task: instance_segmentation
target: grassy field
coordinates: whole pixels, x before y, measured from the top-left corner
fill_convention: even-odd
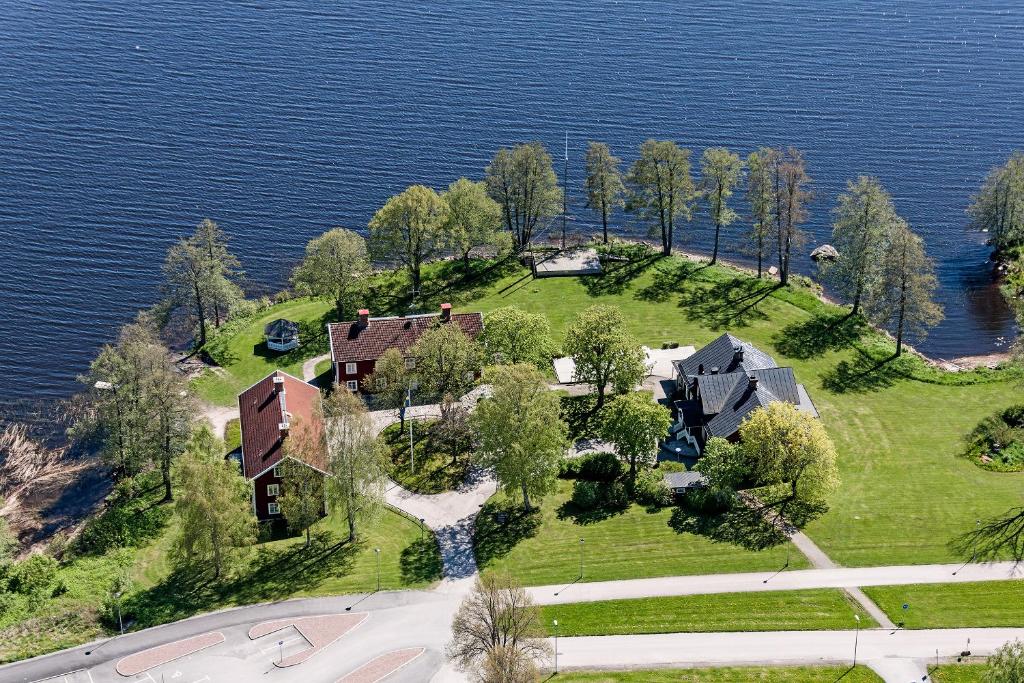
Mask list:
[[[861,666],[854,668],[847,666],[807,666],[803,667],[732,667],[696,669],[662,669],[615,671],[560,671],[556,680],[566,683],[820,683],[838,681],[845,683],[881,683],[882,679],[867,667]]]
[[[562,584],[579,578],[580,538],[584,539],[584,581],[595,581],[672,575],[751,571],[774,571],[786,562],[785,546],[754,553],[728,543],[720,543],[696,534],[676,530],[679,513],[673,509],[649,510],[636,504],[622,512],[603,517],[599,515],[574,515],[566,504],[571,494],[571,482],[560,479],[558,492],[542,500],[539,511],[523,516],[520,501],[508,501],[501,494],[491,499],[477,519],[475,540],[477,561],[480,567],[508,571],[527,585]],[[794,548],[791,554],[791,567],[798,568],[810,566]]]
[[[982,675],[986,667],[984,663],[964,663],[962,664],[946,664],[935,667],[934,666],[929,669],[933,683],[979,683],[982,679]]]
[[[862,628],[877,626],[874,620],[853,603],[838,589],[817,589],[755,593],[733,593],[602,601],[548,606],[543,608],[543,622],[551,635],[554,631],[553,620],[558,619],[558,635],[571,636],[648,634],[653,633],[800,630],[846,630],[856,628],[855,614],[860,615]]]
[[[864,591],[896,622],[905,621],[906,629],[939,628],[1021,626],[1024,622],[1024,580],[1010,580],[972,583],[865,587]],[[901,607],[905,604],[909,606],[905,612]]]
[[[462,452],[453,462],[452,456],[439,441],[430,429],[437,422],[414,420],[412,424],[415,447],[415,472],[410,459],[408,422],[404,430],[400,424],[391,425],[383,430],[380,437],[388,448],[389,456],[386,462],[389,477],[406,489],[417,493],[434,494],[455,489],[465,481],[469,471],[470,455]]]

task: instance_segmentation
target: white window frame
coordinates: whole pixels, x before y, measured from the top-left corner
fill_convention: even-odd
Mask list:
[[[275,502],[268,502],[268,514],[273,515],[279,515],[280,511],[279,504]]]
[[[281,479],[282,478],[280,472],[280,467],[279,465],[275,465],[272,470],[272,476],[275,478]]]
[[[349,390],[354,392],[358,390],[358,381],[354,380],[346,380],[346,386]]]
[[[349,375],[353,375],[357,373],[357,363],[353,362],[346,362],[345,367],[345,374]]]
[[[266,492],[268,496],[276,497],[280,495],[280,484],[268,484],[266,488]]]
[[[405,370],[414,370],[416,366],[416,359],[413,357],[405,357]]]

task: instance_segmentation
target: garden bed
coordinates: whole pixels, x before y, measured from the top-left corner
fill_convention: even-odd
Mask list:
[[[1024,471],[1024,405],[1015,405],[982,420],[967,437],[968,446],[963,454],[982,469],[1001,472],[1017,472]]]

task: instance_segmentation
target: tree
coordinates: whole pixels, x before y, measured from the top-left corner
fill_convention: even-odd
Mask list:
[[[385,448],[376,438],[366,407],[356,394],[336,385],[333,391],[323,404],[327,448],[329,456],[330,484],[330,496],[335,509],[346,517],[349,531],[349,543],[356,540],[358,522],[372,517],[383,504],[385,476],[384,464]]]
[[[547,660],[551,653],[540,620],[540,610],[534,604],[528,593],[510,575],[487,572],[477,577],[471,592],[462,602],[452,621],[452,639],[446,648],[446,655],[460,670],[474,673],[477,680],[483,683],[517,683],[534,680],[537,676],[536,660]]]
[[[243,297],[236,281],[241,277],[238,260],[228,251],[226,237],[213,221],[205,218],[192,237],[182,239],[170,248],[164,262],[163,271],[165,279],[164,290],[167,294],[170,310],[184,310],[199,329],[199,348],[206,344],[207,338],[207,325],[211,320],[217,328],[227,317],[231,307]]]
[[[763,147],[747,156],[747,165],[749,169],[747,192],[747,198],[751,208],[751,229],[747,235],[758,264],[757,271],[759,280],[763,275],[763,260],[767,253],[768,242],[775,228],[773,217],[776,213],[775,172],[778,162],[779,150]]]
[[[369,223],[371,253],[377,258],[383,260],[396,260],[408,270],[414,289],[418,290],[421,282],[421,268],[423,263],[437,252],[443,241],[442,227],[447,219],[446,204],[433,189],[420,185],[413,185],[401,193],[388,199],[382,208],[377,211]]]
[[[977,194],[973,196],[968,212],[972,225],[976,229],[989,232],[991,242],[997,251],[1002,251],[1012,247],[1024,245],[1024,152],[1015,151],[1004,164],[990,170]]]
[[[474,248],[492,246],[500,247],[502,243],[500,229],[502,221],[502,207],[488,195],[486,182],[474,182],[466,178],[461,178],[449,185],[447,192],[442,193],[442,199],[447,203],[447,218],[443,226],[445,239],[449,247],[462,257],[464,269],[468,274],[470,265],[469,256]]]
[[[406,368],[405,358],[399,350],[392,348],[386,350],[375,363],[373,373],[364,380],[364,385],[374,397],[375,404],[381,408],[400,408],[406,399],[412,376]],[[404,428],[404,413],[401,420]]]
[[[982,679],[984,683],[1021,683],[1024,679],[1024,642],[1017,639],[1001,646],[988,658]]]
[[[799,226],[808,219],[807,205],[813,196],[809,188],[811,179],[806,170],[806,163],[800,151],[790,146],[784,153],[779,153],[775,159],[774,178],[778,257],[781,285],[788,285],[791,266],[791,256],[793,249],[801,245],[807,239]]]
[[[561,459],[564,454],[568,430],[560,415],[560,401],[549,389],[543,375],[533,366],[521,364],[490,368],[485,377],[492,386],[492,395],[478,403],[470,421],[478,442],[477,453],[481,466],[494,469],[499,484],[508,495],[521,491],[525,511],[531,510],[530,498],[542,496],[554,489]]]
[[[239,550],[251,544],[256,536],[251,507],[251,488],[239,474],[236,465],[224,459],[224,444],[213,433],[208,425],[203,424],[194,433],[180,462],[178,474],[180,492],[174,507],[180,520],[180,535],[176,538],[173,550],[180,560],[210,562],[214,569],[214,578],[218,579]]]
[[[553,352],[553,346],[550,335],[550,326],[544,314],[529,313],[513,305],[496,309],[484,315],[484,326],[481,340],[488,360],[501,364],[511,364],[528,363],[540,368],[549,365]]]
[[[705,495],[726,507],[732,503],[738,490],[749,473],[748,467],[740,446],[720,437],[713,437],[706,442],[702,455],[693,468],[706,477]]]
[[[326,498],[325,491],[324,474],[304,463],[310,459],[326,463],[324,436],[323,431],[297,418],[292,423],[288,438],[284,442],[284,458],[280,464],[281,490],[277,503],[292,532],[305,533],[305,545],[309,546],[311,526],[319,520],[323,512]]]
[[[621,160],[611,154],[609,146],[605,143],[589,142],[586,158],[586,174],[585,185],[587,196],[587,206],[601,215],[602,225],[603,243],[608,244],[608,217],[615,207],[623,206],[625,189],[620,168]]]
[[[481,368],[481,353],[479,345],[471,339],[456,324],[439,322],[423,333],[410,351],[410,355],[415,358],[415,373],[420,393],[438,401],[446,395],[459,399],[471,389]]]
[[[713,147],[705,150],[701,156],[702,186],[703,193],[709,204],[709,211],[715,226],[715,236],[711,264],[716,263],[719,249],[721,229],[734,223],[737,213],[727,203],[740,179],[744,164],[743,160],[736,154],[723,147]]]
[[[618,393],[629,391],[641,382],[647,371],[644,352],[641,346],[625,329],[625,320],[619,308],[611,306],[598,304],[587,308],[578,315],[567,330],[564,351],[573,358],[575,365],[575,381],[591,383],[596,389],[598,395],[596,409],[600,409],[604,404],[606,391],[609,385]]]
[[[366,240],[360,235],[350,230],[335,228],[308,242],[303,260],[293,271],[291,277],[292,286],[302,295],[329,300],[334,303],[336,319],[347,320],[346,311],[355,306],[366,285],[366,279],[371,271]]]
[[[789,493],[787,500],[820,503],[839,486],[835,447],[819,420],[786,402],[777,401],[753,411],[740,426],[742,451],[755,486],[788,485]]]
[[[666,436],[672,421],[669,412],[662,406],[655,402],[651,392],[639,391],[624,394],[613,399],[607,406],[600,427],[601,438],[615,445],[617,455],[629,465],[629,477],[630,489],[635,484],[638,466],[650,466],[656,461],[659,440]]]
[[[870,319],[894,334],[897,342],[895,356],[901,355],[905,334],[923,338],[929,329],[943,319],[942,307],[932,299],[937,286],[933,261],[926,255],[922,241],[903,219],[897,219],[894,223],[881,266],[881,271],[876,285],[870,295],[866,310]]]
[[[545,227],[547,221],[560,212],[562,199],[562,190],[559,186],[550,155],[540,142],[534,141],[518,145],[511,149],[503,148],[499,150],[485,170],[486,182],[490,195],[501,207],[506,227],[512,236],[515,247],[519,250],[527,249],[534,235]]]
[[[825,270],[825,274],[838,292],[853,302],[851,315],[857,315],[864,298],[874,287],[881,268],[883,254],[897,216],[889,195],[876,178],[860,175],[856,181],[847,182],[847,191],[839,196],[837,205],[834,211],[833,242],[839,253],[838,259]]]
[[[145,402],[149,409],[150,418],[147,431],[152,441],[151,458],[155,466],[160,470],[164,486],[163,502],[169,502],[173,499],[172,480],[172,466],[186,449],[193,427],[194,404],[189,394],[185,377],[172,367],[163,347],[156,351],[163,359],[154,364],[146,386],[149,399]]]
[[[689,221],[692,217],[692,202],[696,194],[690,167],[690,150],[681,148],[674,142],[649,139],[641,145],[639,158],[632,165],[625,181],[629,190],[626,209],[634,212],[642,219],[651,221],[660,231],[663,255],[670,255],[675,237],[674,231],[676,220],[683,219]]]

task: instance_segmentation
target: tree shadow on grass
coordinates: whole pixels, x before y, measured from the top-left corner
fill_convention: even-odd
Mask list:
[[[493,561],[507,555],[520,541],[537,535],[541,522],[541,511],[536,508],[527,513],[520,505],[512,501],[486,503],[476,518],[473,541],[477,564],[482,569]]]
[[[715,283],[709,287],[697,287],[685,293],[679,305],[684,308],[688,319],[701,322],[714,330],[730,327],[743,327],[755,320],[767,320],[768,316],[756,307],[781,285],[744,277],[735,277],[724,281]]]
[[[622,514],[627,510],[628,506],[603,505],[593,509],[583,509],[570,500],[565,502],[558,508],[557,515],[558,519],[563,520],[569,519],[575,524],[584,526],[600,522]]]
[[[857,356],[851,361],[842,361],[822,376],[822,388],[835,393],[861,393],[878,390],[889,387],[905,377],[894,357],[878,360],[859,351]]]
[[[716,542],[733,544],[748,550],[759,551],[774,547],[787,542],[787,536],[775,525],[768,522],[761,513],[742,504],[736,504],[731,509],[717,513],[709,513],[699,512],[683,506],[676,507],[672,512],[668,524],[676,533],[689,533],[707,538]]]
[[[431,536],[415,540],[401,552],[400,561],[401,580],[403,584],[408,585],[429,582],[441,579],[443,574],[443,563],[436,540],[431,533]]]
[[[563,396],[560,401],[560,408],[561,416],[568,426],[569,436],[572,441],[585,438],[597,438],[598,421],[596,411],[596,395],[588,394],[579,396]]]
[[[867,327],[866,323],[861,316],[852,316],[844,312],[830,312],[816,314],[810,319],[788,325],[776,334],[772,341],[779,352],[788,357],[806,360],[823,354],[828,351],[845,349],[851,346],[860,339]]]
[[[591,297],[606,295],[622,294],[634,280],[640,276],[653,264],[663,257],[659,254],[652,254],[631,262],[614,265],[606,261],[601,275],[582,277],[578,278]]]
[[[658,264],[655,268],[651,282],[635,293],[635,298],[644,301],[659,303],[666,302],[676,294],[681,292],[685,284],[695,278],[700,271],[708,267],[707,264],[699,264],[691,261],[679,259],[671,259]]]

